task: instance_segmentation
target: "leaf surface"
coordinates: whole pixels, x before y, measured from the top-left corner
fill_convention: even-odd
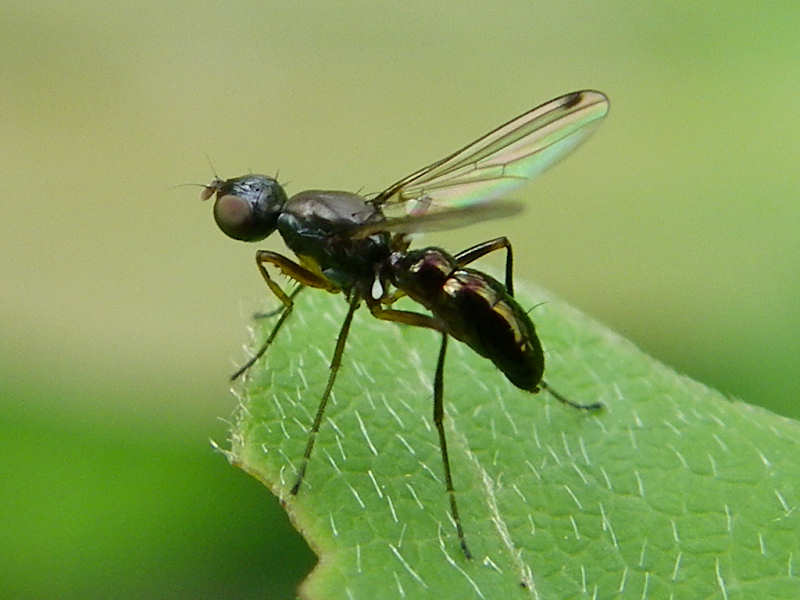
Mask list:
[[[459,508],[473,560],[464,558],[450,517],[436,432],[432,423],[432,381],[440,336],[432,332],[378,321],[363,308],[355,316],[340,372],[299,495],[289,494],[328,373],[329,360],[347,307],[342,297],[308,291],[298,296],[296,309],[273,346],[236,390],[240,398],[231,437],[230,460],[262,481],[284,502],[292,521],[319,556],[319,563],[300,589],[302,597],[311,599],[466,598],[800,598],[800,424],[726,397],[656,362],[629,342],[537,288],[522,285],[517,297],[526,308],[545,300],[531,312],[546,353],[545,381],[575,402],[603,402],[604,410],[589,414],[563,405],[543,391],[535,395],[514,388],[492,364],[456,341],[449,344],[445,378],[445,423]],[[257,321],[256,339],[264,340],[274,320]]]

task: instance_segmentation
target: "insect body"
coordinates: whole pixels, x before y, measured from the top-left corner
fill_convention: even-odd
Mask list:
[[[458,151],[398,181],[371,200],[351,192],[310,190],[288,197],[276,179],[262,175],[248,175],[226,180],[216,179],[203,188],[202,200],[215,196],[214,217],[223,232],[234,239],[257,242],[277,230],[298,261],[270,251],[256,251],[257,266],[268,287],[282,303],[281,315],[260,350],[231,377],[242,375],[267,349],[294,308],[294,296],[307,286],[345,295],[350,305],[337,339],[328,380],[313,422],[292,494],[299,492],[341,361],[354,312],[364,302],[375,318],[439,331],[441,342],[434,379],[434,421],[438,433],[451,511],[464,554],[471,558],[458,513],[443,426],[443,373],[448,337],[453,336],[493,362],[515,386],[533,393],[545,388],[560,401],[580,409],[600,408],[599,404],[577,404],[560,395],[543,381],[544,357],[533,323],[513,296],[513,259],[511,243],[502,236],[452,255],[437,247],[410,250],[409,233],[457,226],[518,211],[520,207],[501,198],[567,154],[588,135],[608,111],[608,99],[600,92],[582,91],[562,96],[524,113]],[[493,251],[506,250],[505,283],[499,281],[467,265]],[[267,267],[276,269],[300,284],[289,295],[274,281]],[[395,301],[406,295],[427,309],[430,314],[392,308]],[[387,211],[400,209],[405,213],[393,217]]]
[[[493,278],[476,270],[462,267],[457,259],[438,248],[431,247],[402,254],[396,253],[391,256],[392,283],[426,308],[443,324],[447,334],[467,344],[479,354],[491,360],[515,386],[536,393],[543,374],[544,363],[543,353],[532,322],[508,291],[510,283],[505,286]]]

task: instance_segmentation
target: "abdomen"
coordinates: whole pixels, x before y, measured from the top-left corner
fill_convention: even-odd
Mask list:
[[[434,247],[410,252],[396,263],[395,274],[396,284],[412,298],[426,307],[445,325],[449,334],[468,345],[476,352],[492,361],[515,386],[530,391],[537,391],[544,369],[543,353],[532,322],[524,311],[499,281],[477,270],[457,267],[453,258],[442,250]]]

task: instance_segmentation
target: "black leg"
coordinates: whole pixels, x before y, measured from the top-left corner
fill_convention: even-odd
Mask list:
[[[255,258],[259,271],[271,292],[280,300],[283,305],[277,312],[283,312],[267,339],[258,351],[241,367],[229,378],[235,380],[244,373],[265,353],[293,309],[293,300],[303,287],[308,286],[334,292],[340,291],[327,280],[286,257],[275,252],[258,250]],[[282,273],[300,284],[291,294],[287,295],[270,276],[266,268],[267,263],[277,267]]]
[[[346,341],[354,313],[360,304],[360,299],[357,294],[353,293],[347,314],[340,330],[332,360],[331,360],[329,377],[310,431],[302,461],[295,483],[289,492],[293,495],[297,494],[304,478],[308,462],[312,452],[317,434],[319,430],[325,409],[339,369]]]
[[[576,403],[568,399],[556,391],[543,380],[538,384],[541,388],[546,390],[554,397],[561,402],[574,408],[582,410],[594,410],[603,408],[603,404],[598,402],[587,404]]]
[[[433,418],[438,434],[445,476],[445,483],[450,503],[451,513],[454,520],[462,549],[467,558],[471,559],[472,555],[467,545],[457,506],[452,479],[447,446],[443,423],[444,412],[443,407],[443,374],[447,342],[448,337],[444,326],[441,322],[430,316],[415,312],[389,309],[383,309],[376,301],[370,301],[369,306],[374,316],[380,319],[432,329],[442,333],[442,343],[440,348],[434,380],[434,391]]]
[[[281,305],[280,307],[267,311],[257,311],[252,314],[252,318],[255,320],[259,320],[266,319],[273,317],[282,313],[285,307]],[[289,296],[291,300],[296,296],[297,290],[294,290]]]
[[[509,240],[504,236],[480,243],[465,250],[458,253],[454,256],[459,266],[464,266],[484,256],[489,253],[500,249],[505,248],[507,252],[505,267],[505,285],[509,295],[514,296],[513,289],[513,257],[512,248]]]
[[[245,372],[256,362],[263,356],[277,335],[277,334],[293,309],[294,305],[293,300],[304,287],[303,285],[299,285],[288,297],[290,301],[290,305],[285,305],[277,310],[282,313],[279,319],[274,326],[270,334],[255,354],[243,365],[230,376],[231,381],[235,380]]]
[[[455,523],[461,546],[466,558],[471,559],[472,555],[467,545],[458,511],[452,479],[446,440],[443,424],[444,411],[443,406],[443,373],[447,342],[447,334],[443,332],[441,345],[438,358],[434,382],[434,392],[433,419],[438,432],[442,459],[444,468],[446,487],[450,502],[451,513]]]

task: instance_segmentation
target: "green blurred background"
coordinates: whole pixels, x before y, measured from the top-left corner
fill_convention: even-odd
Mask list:
[[[310,187],[374,191],[542,101],[571,90],[593,86],[612,99],[610,117],[586,146],[522,193],[530,208],[523,218],[425,238],[454,249],[506,232],[515,244],[518,277],[538,282],[635,341],[658,359],[733,396],[798,418],[800,298],[800,170],[797,165],[800,134],[800,11],[794,1],[757,6],[753,3],[408,2],[253,2],[203,3],[5,2],[0,13],[0,160],[2,267],[0,393],[2,597],[286,598],[315,560],[269,493],[210,450],[208,437],[225,442],[225,418],[235,406],[225,378],[244,356],[247,316],[265,304],[265,289],[252,263],[253,246],[231,242],[217,231],[197,188],[170,185],[211,180],[207,153],[222,176],[278,171],[291,193]],[[280,249],[277,239],[261,247]]]

